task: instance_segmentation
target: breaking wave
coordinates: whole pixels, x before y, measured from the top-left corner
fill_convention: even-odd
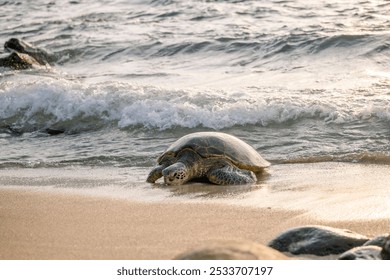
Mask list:
[[[116,82],[86,86],[79,83],[62,80],[46,80],[19,84],[7,83],[0,88],[0,127],[10,127],[27,131],[43,129],[48,127],[69,130],[94,130],[106,127],[117,127],[121,129],[129,129],[140,126],[150,129],[164,130],[179,127],[187,128],[202,127],[216,129],[221,129],[237,126],[254,125],[258,126],[287,125],[300,121],[320,120],[325,124],[371,123],[372,121],[388,123],[390,119],[390,98],[385,96],[380,97],[376,96],[368,97],[366,93],[356,92],[353,100],[338,92],[323,91],[317,92],[307,91],[285,92],[281,89],[256,89],[240,92],[189,90],[171,90],[147,86],[140,86]]]

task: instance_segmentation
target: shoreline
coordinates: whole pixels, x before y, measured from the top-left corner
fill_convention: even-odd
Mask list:
[[[354,221],[322,221],[308,216],[302,211],[289,211],[216,204],[204,202],[195,203],[175,202],[138,202],[120,199],[21,189],[0,189],[0,259],[126,259],[133,260],[172,259],[183,252],[218,241],[235,240],[247,240],[265,244],[281,232],[292,227],[306,225],[324,225],[347,229],[370,236],[374,236],[387,232],[390,219]]]

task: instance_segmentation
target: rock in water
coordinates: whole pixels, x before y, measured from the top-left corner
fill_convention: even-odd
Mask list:
[[[358,246],[362,245],[370,239],[368,237],[346,230],[323,226],[304,226],[302,227],[292,228],[282,233],[274,239],[269,242],[268,246],[282,252],[288,252],[296,255],[301,254],[311,254],[319,256],[324,256],[334,254],[339,254]]]
[[[11,40],[6,41],[4,45],[5,51],[10,53],[9,55],[4,57],[0,57],[0,67],[4,67],[9,68],[16,70],[21,70],[44,66],[47,67],[50,65],[49,61],[53,61],[55,56],[49,55],[46,51],[36,47],[22,40],[14,38],[9,39]]]
[[[33,58],[26,54],[18,53],[12,53],[6,57],[4,57],[0,58],[0,67],[5,67],[17,70],[22,70],[31,68],[35,65],[39,65],[37,61]]]
[[[278,260],[289,259],[288,257],[281,253],[273,249],[263,245],[256,243],[248,241],[223,241],[183,253],[176,257],[175,259],[180,260]]]
[[[52,135],[57,135],[62,134],[66,131],[62,129],[58,129],[46,128],[45,130],[48,134],[54,136]]]
[[[14,38],[12,38],[5,42],[4,47],[5,50],[12,53],[24,54],[29,56],[29,57],[33,58],[36,63],[40,65],[50,65],[49,61],[53,60],[54,58],[48,53],[44,50],[33,45],[27,42],[20,39]]]

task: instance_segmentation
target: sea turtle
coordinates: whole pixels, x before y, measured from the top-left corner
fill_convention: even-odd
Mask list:
[[[150,173],[147,179],[147,182],[153,183],[164,175],[164,182],[169,185],[178,185],[183,184],[190,180],[198,178],[206,178],[212,183],[221,185],[234,184],[244,184],[257,182],[254,172],[260,172],[271,164],[261,157],[255,149],[243,141],[234,136],[228,134],[215,132],[199,132],[186,135],[175,142],[157,159],[158,164]]]

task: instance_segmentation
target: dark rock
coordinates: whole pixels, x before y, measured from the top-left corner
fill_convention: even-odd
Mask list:
[[[390,234],[389,234],[386,239],[383,245],[381,253],[381,256],[383,260],[390,260]]]
[[[363,246],[372,246],[370,245],[376,246],[383,247],[385,243],[386,239],[387,241],[388,235],[386,234],[382,235],[380,235],[375,237],[375,238],[370,239],[370,240],[363,244]]]
[[[380,260],[382,259],[381,254],[382,248],[378,246],[371,245],[369,246],[364,246],[356,247],[343,253],[338,259],[341,260]]]
[[[51,55],[44,50],[35,46],[31,45],[31,44],[20,39],[14,38],[12,38],[5,42],[4,46],[5,50],[12,53],[25,54],[31,57],[40,65],[48,65],[51,63],[49,63],[52,59],[52,55]]]
[[[334,254],[339,254],[358,246],[362,245],[369,240],[368,237],[346,230],[323,226],[304,226],[302,227],[292,228],[282,233],[274,239],[269,242],[268,246],[282,252],[288,252],[296,255],[301,254],[311,254],[319,256],[324,256]]]
[[[36,47],[22,40],[14,38],[12,38],[4,43],[4,47],[6,51],[10,53],[10,54],[4,57],[0,58],[0,67],[5,67],[17,70],[22,70],[32,68],[35,66],[49,66],[51,62],[55,60],[55,56],[48,53],[44,50]]]
[[[33,65],[38,65],[38,64],[35,59],[26,54],[18,53],[14,52],[9,55],[0,59],[0,67],[5,67],[17,70],[20,70],[29,69],[33,67]]]
[[[59,129],[46,128],[45,130],[48,134],[53,136],[56,135],[62,134],[66,131],[65,130]]]

